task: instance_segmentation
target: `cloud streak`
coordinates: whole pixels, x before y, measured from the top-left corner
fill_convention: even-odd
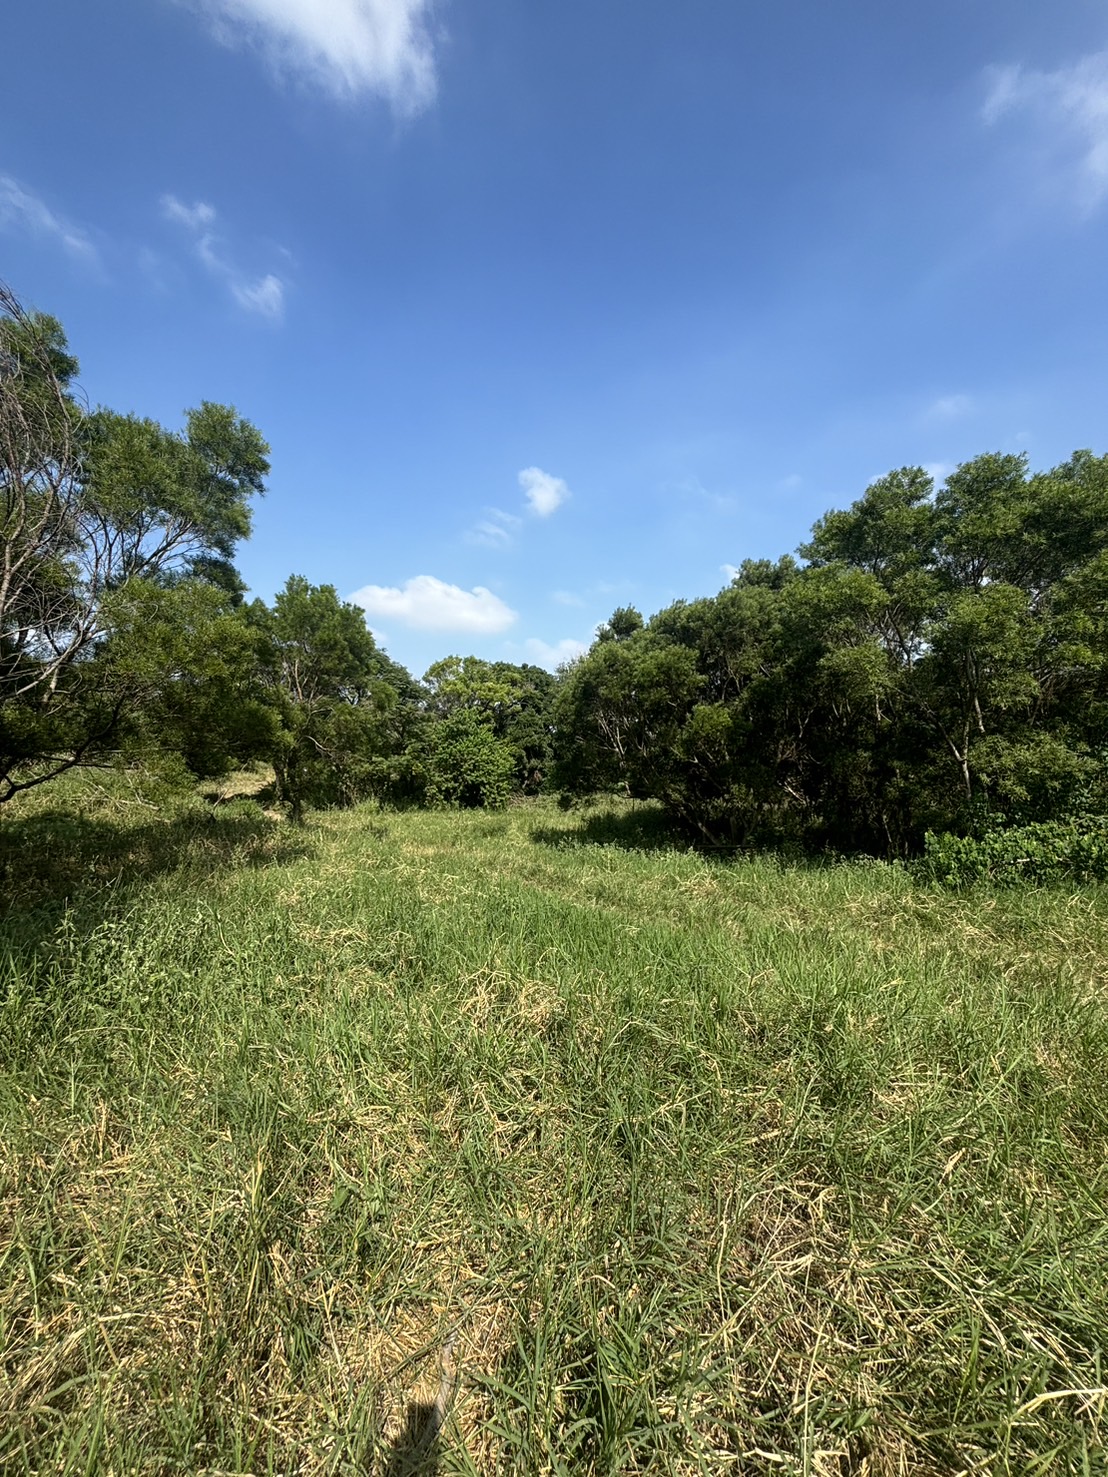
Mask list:
[[[276,321],[282,319],[284,308],[285,283],[272,272],[256,279],[245,275],[226,257],[215,231],[217,212],[213,206],[201,200],[189,206],[170,193],[161,199],[162,212],[165,219],[184,228],[192,240],[194,252],[209,274],[225,284],[234,300],[245,310]]]
[[[988,92],[980,113],[985,124],[992,127],[1015,115],[1022,115],[1037,125],[1038,148],[1046,154],[1053,172],[1060,166],[1074,184],[1079,202],[1088,211],[1098,206],[1108,194],[1108,50],[1088,55],[1070,66],[1047,72],[1015,66],[995,66],[987,70]]]
[[[494,506],[485,510],[486,516],[475,524],[466,534],[466,538],[469,543],[497,550],[508,549],[513,543],[515,534],[521,526],[521,519]]]
[[[349,598],[370,615],[417,630],[492,635],[503,633],[515,623],[518,614],[484,586],[476,586],[470,591],[428,575],[418,575],[399,587],[365,586]]]
[[[9,175],[0,174],[0,229],[42,240],[53,240],[74,258],[92,264],[98,263],[99,258],[95,247],[85,232],[51,210],[42,199],[28,191]]]
[[[345,102],[366,95],[382,96],[402,117],[418,113],[433,101],[437,87],[433,47],[428,25],[431,0],[185,0],[208,18],[216,38],[225,45],[245,47],[259,51],[281,75],[297,77]]]

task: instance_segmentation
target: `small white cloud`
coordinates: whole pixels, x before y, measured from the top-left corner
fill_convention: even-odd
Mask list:
[[[1068,176],[1081,206],[1092,210],[1108,193],[1108,50],[1085,56],[1073,64],[1050,72],[1013,66],[998,66],[987,69],[988,92],[980,114],[986,125],[993,126],[1015,114],[1023,114],[1036,125],[1035,145],[1053,178]]]
[[[411,578],[401,587],[364,586],[349,598],[369,614],[419,630],[466,632],[474,634],[498,634],[508,629],[517,620],[517,614],[498,597],[485,587],[478,586],[469,591],[426,574]]]
[[[572,592],[560,590],[553,592],[551,597],[555,602],[563,606],[580,608],[584,606],[585,602],[580,596]]]
[[[946,420],[953,419],[966,415],[973,409],[973,403],[971,398],[963,394],[956,394],[947,396],[939,397],[928,406],[925,412],[926,418]]]
[[[398,113],[410,116],[430,104],[436,92],[434,53],[427,23],[432,0],[185,0],[210,18],[216,39],[229,46],[250,46],[260,51],[280,73],[300,77],[344,101],[372,93],[387,98]]]
[[[785,490],[791,490],[797,488],[802,484],[803,480],[802,476],[796,472],[788,475],[781,479],[778,485]]]
[[[554,644],[550,644],[538,638],[531,637],[524,642],[527,655],[538,665],[554,670],[561,665],[583,654],[588,649],[584,643],[573,638],[565,638]]]
[[[514,534],[522,525],[522,520],[514,515],[494,507],[485,509],[485,516],[466,533],[466,541],[480,546],[501,550],[510,547],[514,540]]]
[[[729,563],[724,563],[720,565],[720,571],[730,583],[739,573],[739,567]]]
[[[254,279],[245,276],[224,254],[214,229],[218,217],[215,208],[207,202],[199,201],[190,206],[171,194],[164,194],[161,200],[163,217],[183,227],[192,238],[194,252],[205,268],[213,277],[224,281],[235,301],[246,310],[278,321],[282,317],[284,308],[285,282],[273,273]]]
[[[0,228],[41,239],[53,239],[72,256],[90,263],[98,262],[98,253],[86,233],[50,209],[43,200],[26,190],[12,176],[0,175]]]
[[[544,518],[549,516],[571,496],[570,491],[565,481],[532,466],[521,470],[518,475],[519,484],[525,493],[529,510],[539,517]]]

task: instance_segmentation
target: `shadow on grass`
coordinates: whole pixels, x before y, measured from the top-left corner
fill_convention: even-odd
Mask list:
[[[174,872],[201,877],[229,868],[260,867],[310,856],[312,847],[306,834],[265,816],[256,805],[241,803],[216,807],[194,807],[163,817],[152,814],[139,822],[111,819],[59,808],[2,820],[0,833],[0,916],[13,921],[21,914],[59,911],[63,907],[103,901],[109,888],[113,901],[159,875]]]
[[[434,1477],[439,1470],[439,1436],[436,1420],[438,1412],[434,1403],[411,1402],[408,1407],[405,1427],[393,1444],[382,1477]]]
[[[742,862],[756,856],[773,861],[783,869],[813,871],[860,860],[859,855],[806,849],[795,840],[767,839],[738,842],[713,842],[682,829],[656,804],[646,802],[631,809],[599,810],[574,820],[571,814],[564,825],[533,826],[529,835],[533,843],[563,850],[596,845],[640,852],[690,851],[706,859],[725,865]]]
[[[568,849],[588,845],[602,845],[637,851],[690,850],[689,837],[681,833],[659,807],[650,804],[628,810],[604,810],[582,817],[576,824],[537,826],[530,831],[531,840],[537,844],[560,849]]]

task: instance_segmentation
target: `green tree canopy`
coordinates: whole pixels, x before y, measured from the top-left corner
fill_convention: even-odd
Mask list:
[[[78,368],[56,319],[24,313],[10,293],[0,288],[0,801],[116,745],[151,691],[150,659],[157,643],[147,641],[142,676],[127,686],[120,657],[126,612],[143,599],[140,584],[165,589],[195,580],[235,596],[242,589],[232,562],[236,544],[249,533],[251,499],[263,491],[269,451],[258,431],[231,408],[207,403],[188,413],[184,430],[176,433],[141,418],[85,408],[72,386]],[[162,672],[162,685],[174,679],[174,668]],[[152,616],[170,607],[154,604]]]

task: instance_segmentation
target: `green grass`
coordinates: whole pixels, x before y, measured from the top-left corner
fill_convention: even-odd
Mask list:
[[[91,793],[76,782],[0,819],[0,860],[13,901],[0,937],[0,1472],[497,1473],[1093,1474],[1108,1471],[1108,891],[937,892],[879,864],[787,868],[769,858],[725,863],[666,849],[648,814],[581,820],[538,805],[502,815],[331,813],[296,831],[243,804],[158,806],[142,793]],[[434,1451],[404,1456],[405,1439],[438,1386],[441,1348],[457,1329],[455,1405]]]

